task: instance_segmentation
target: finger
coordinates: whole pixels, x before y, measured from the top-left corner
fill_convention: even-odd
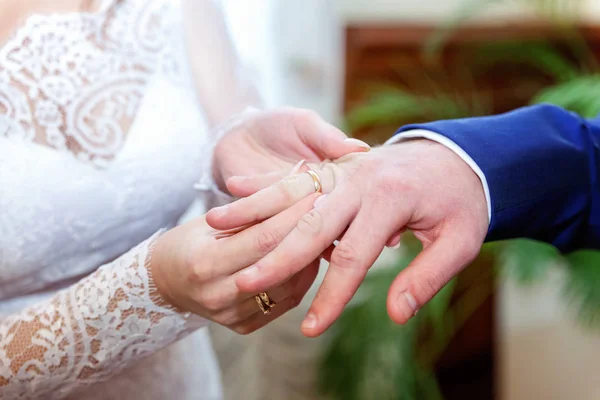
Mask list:
[[[230,204],[210,210],[206,216],[207,223],[213,228],[222,230],[259,222],[288,208],[300,200],[315,192],[314,186],[311,177],[307,174],[300,174],[287,177],[268,187],[259,191],[252,196],[240,199]]]
[[[236,234],[253,226],[253,224],[249,224],[231,229],[225,230],[219,230],[213,234],[216,239],[222,239],[228,237],[230,237]]]
[[[289,293],[294,293],[295,289],[299,282],[305,280],[307,275],[310,276],[310,272],[305,272],[310,268],[305,268],[289,280],[283,281],[273,289],[249,293],[240,291],[235,282],[236,276],[232,275],[216,278],[210,283],[198,287],[193,297],[196,303],[195,307],[195,313],[205,315],[207,311],[214,321],[223,324],[224,321],[217,320],[217,318],[224,318],[234,319],[234,311],[231,311],[247,300],[253,300],[246,303],[254,306],[252,307],[245,307],[245,310],[257,310],[257,305],[253,297],[259,293],[265,291],[274,296],[273,298],[276,302],[289,296]],[[229,314],[224,312],[230,310]]]
[[[301,200],[296,204],[274,216],[262,222],[232,236],[219,239],[216,244],[222,253],[218,262],[213,266],[212,271],[203,271],[210,276],[204,276],[204,282],[215,277],[230,275],[256,262],[275,248],[295,227],[300,219],[313,208],[313,204],[320,195],[314,194]]]
[[[272,310],[271,314],[265,315],[259,310],[250,317],[243,321],[231,327],[235,331],[241,334],[249,334],[266,325],[292,309],[299,305],[314,282],[318,274],[320,264],[319,260],[315,260],[302,271],[306,271],[298,281],[294,293],[278,303]]]
[[[454,230],[441,235],[415,258],[408,267],[401,272],[392,283],[387,297],[387,308],[391,319],[397,323],[405,323],[425,304],[436,294],[469,263],[477,256],[480,246],[473,238],[473,233],[466,230]]]
[[[322,254],[321,257],[325,259],[328,262],[332,261],[331,260],[331,255],[335,248],[335,244],[334,246],[333,244],[327,248]]]
[[[250,177],[240,176],[236,176],[229,178],[226,182],[226,186],[231,195],[237,197],[247,197],[257,192],[262,189],[270,186],[281,180],[287,176],[286,171],[278,171],[264,174],[254,175]]]
[[[326,196],[321,196],[313,209],[302,217],[292,231],[275,249],[253,265],[240,272],[236,282],[240,290],[252,293],[267,290],[288,279],[310,262],[318,257],[329,247],[355,216],[360,206],[360,198],[342,187]]]
[[[365,152],[370,150],[370,146],[366,143],[357,139],[349,138],[339,129],[328,123],[315,113],[309,112],[308,114],[304,113],[298,113],[294,121],[296,130],[300,135],[304,143],[308,145],[321,159],[337,159],[349,153],[358,152]]]
[[[320,335],[338,318],[346,305],[351,299],[364,279],[368,270],[373,264],[381,253],[391,233],[398,230],[398,225],[408,218],[408,214],[402,215],[389,211],[385,207],[379,206],[377,207],[363,207],[331,254],[330,263],[324,279],[302,325],[302,331],[306,336],[313,337]]]
[[[396,249],[400,247],[401,238],[401,234],[402,233],[398,232],[395,234],[391,236],[386,243],[386,247],[393,248],[391,249]]]
[[[258,305],[254,295],[238,292],[238,299],[226,308],[215,313],[211,319],[215,322],[225,326],[233,325],[245,320],[255,314],[262,312]],[[314,267],[307,267],[294,276],[289,280],[274,288],[266,292],[270,299],[277,305],[285,299],[291,296],[295,296],[299,286],[308,280],[312,282],[314,279]],[[233,277],[228,277],[226,285],[235,291],[237,290]]]
[[[246,197],[251,195],[262,189],[263,189],[290,175],[293,175],[305,172],[309,169],[304,160],[302,160],[293,167],[291,171],[285,170],[249,176],[235,176],[228,179],[226,183],[227,188],[232,195],[236,197]]]
[[[249,197],[243,198],[222,207],[214,208],[207,213],[206,218],[207,223],[213,228],[223,230],[254,223],[261,221],[286,209],[300,200],[316,191],[312,177],[308,174],[303,174],[289,176],[268,187],[257,192]],[[323,191],[332,189],[334,184],[333,172],[328,167],[317,172],[321,180]]]

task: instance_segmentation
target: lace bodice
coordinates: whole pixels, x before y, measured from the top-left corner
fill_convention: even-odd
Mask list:
[[[172,227],[194,199],[193,183],[199,178],[210,140],[196,99],[185,57],[180,5],[174,0],[106,0],[97,12],[30,16],[0,50],[0,257],[0,398],[61,398],[78,387],[106,379],[140,357],[153,352],[204,324],[203,320],[180,313],[162,304],[150,277],[151,248],[160,229]]]
[[[177,45],[182,43],[181,31],[175,29],[177,19],[170,1],[130,1],[114,5],[107,1],[99,12],[31,16],[0,52],[0,110],[6,117],[0,133],[9,138],[35,142],[72,155],[78,159],[99,166],[105,166],[121,149],[150,77],[158,72],[173,79],[179,76],[178,65],[179,58],[173,53]]]

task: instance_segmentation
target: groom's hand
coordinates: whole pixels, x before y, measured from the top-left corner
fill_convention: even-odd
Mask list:
[[[216,145],[213,162],[213,176],[217,185],[226,192],[225,184],[231,176],[249,176],[274,172],[267,176],[267,181],[277,180],[289,174],[295,164],[302,160],[318,162],[328,159],[336,159],[348,153],[369,151],[369,146],[364,142],[349,138],[340,130],[326,122],[313,111],[294,108],[281,108],[264,111],[249,109],[239,115],[224,128],[226,132]]]
[[[313,210],[304,216],[293,231],[269,254],[245,271],[236,282],[241,290],[252,293],[264,291],[292,276],[323,253],[330,253],[330,266],[302,327],[306,336],[319,336],[334,322],[356,291],[369,269],[390,239],[407,229],[411,229],[424,245],[424,250],[391,284],[387,305],[389,316],[397,323],[405,323],[454,276],[460,272],[478,253],[486,235],[488,225],[487,206],[481,181],[465,162],[446,147],[427,140],[414,140],[375,149],[368,153],[348,155],[334,163],[312,168],[322,177],[324,193],[330,193],[317,199]],[[248,214],[247,210],[259,205],[270,204],[271,212],[285,208],[315,190],[309,174],[300,174],[285,179],[229,206],[212,210],[207,216],[208,223],[215,228],[228,229],[263,219],[259,213]],[[232,178],[227,185],[238,195],[249,195],[264,186],[264,179],[248,178]],[[330,245],[338,238],[340,243],[331,251]]]

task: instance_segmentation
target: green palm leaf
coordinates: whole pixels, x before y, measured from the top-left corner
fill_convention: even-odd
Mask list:
[[[545,278],[547,272],[562,259],[557,249],[552,245],[528,239],[519,239],[501,243],[495,252],[496,256],[496,267],[502,275],[509,279],[511,279],[521,285],[530,285]]]
[[[350,111],[346,118],[346,126],[349,130],[353,130],[376,125],[397,124],[409,121],[415,121],[427,119],[440,119],[465,117],[474,114],[473,108],[467,103],[453,99],[448,94],[441,92],[433,96],[418,95],[392,86],[388,86],[378,92],[374,93],[363,103]]]
[[[564,287],[565,297],[570,305],[574,310],[578,321],[585,326],[596,329],[600,328],[600,251],[584,250],[567,255],[567,259],[570,265],[567,271],[567,280]]]
[[[510,41],[508,42],[491,44],[485,46],[480,50],[478,60],[478,66],[483,67],[488,67],[503,62],[508,62],[512,64],[521,64],[528,65],[537,69],[559,82],[566,81],[576,78],[580,73],[580,68],[571,62],[553,46],[546,42],[518,42]]]
[[[359,298],[364,300],[351,303],[331,329],[329,343],[324,354],[319,377],[319,386],[322,393],[333,399],[346,400],[416,400],[418,379],[415,365],[416,321],[403,326],[395,325],[387,315],[386,308],[387,288],[399,269],[387,269],[382,271],[377,271],[369,276],[360,289]],[[400,269],[406,267],[408,259],[404,259],[399,265]]]
[[[529,9],[541,17],[548,20],[569,35],[573,37],[578,36],[572,28],[573,23],[581,12],[582,8],[585,3],[583,0],[464,0],[459,6],[450,18],[445,21],[428,39],[424,47],[424,52],[426,56],[433,58],[437,56],[454,31],[460,26],[492,5],[504,3],[515,5],[519,5]]]
[[[539,92],[531,103],[549,103],[557,105],[572,111],[576,112],[585,117],[593,117],[600,113],[600,75],[596,74],[592,75],[582,76],[557,85],[548,87]]]
[[[454,283],[448,285],[407,324],[399,327],[388,318],[386,305],[389,285],[399,272],[408,266],[422,248],[420,244],[411,234],[403,238],[402,255],[395,266],[381,269],[369,274],[360,288],[357,301],[350,304],[331,330],[329,342],[321,364],[321,370],[319,376],[319,385],[321,392],[332,399],[347,400],[408,400],[441,399],[431,367],[419,365],[417,353],[419,348],[417,344],[418,335],[426,325],[443,336],[444,341],[449,330],[443,328],[448,320],[450,301],[454,288]]]

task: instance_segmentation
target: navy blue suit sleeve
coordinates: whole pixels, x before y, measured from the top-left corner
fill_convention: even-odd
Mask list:
[[[398,132],[416,129],[425,129],[441,134],[456,143],[476,162],[486,177],[490,192],[492,213],[487,241],[523,237],[545,241],[553,244],[563,251],[570,251],[580,248],[600,248],[600,189],[598,182],[600,139],[600,120],[587,120],[558,107],[549,105],[538,105],[495,116],[450,120],[404,126]]]

